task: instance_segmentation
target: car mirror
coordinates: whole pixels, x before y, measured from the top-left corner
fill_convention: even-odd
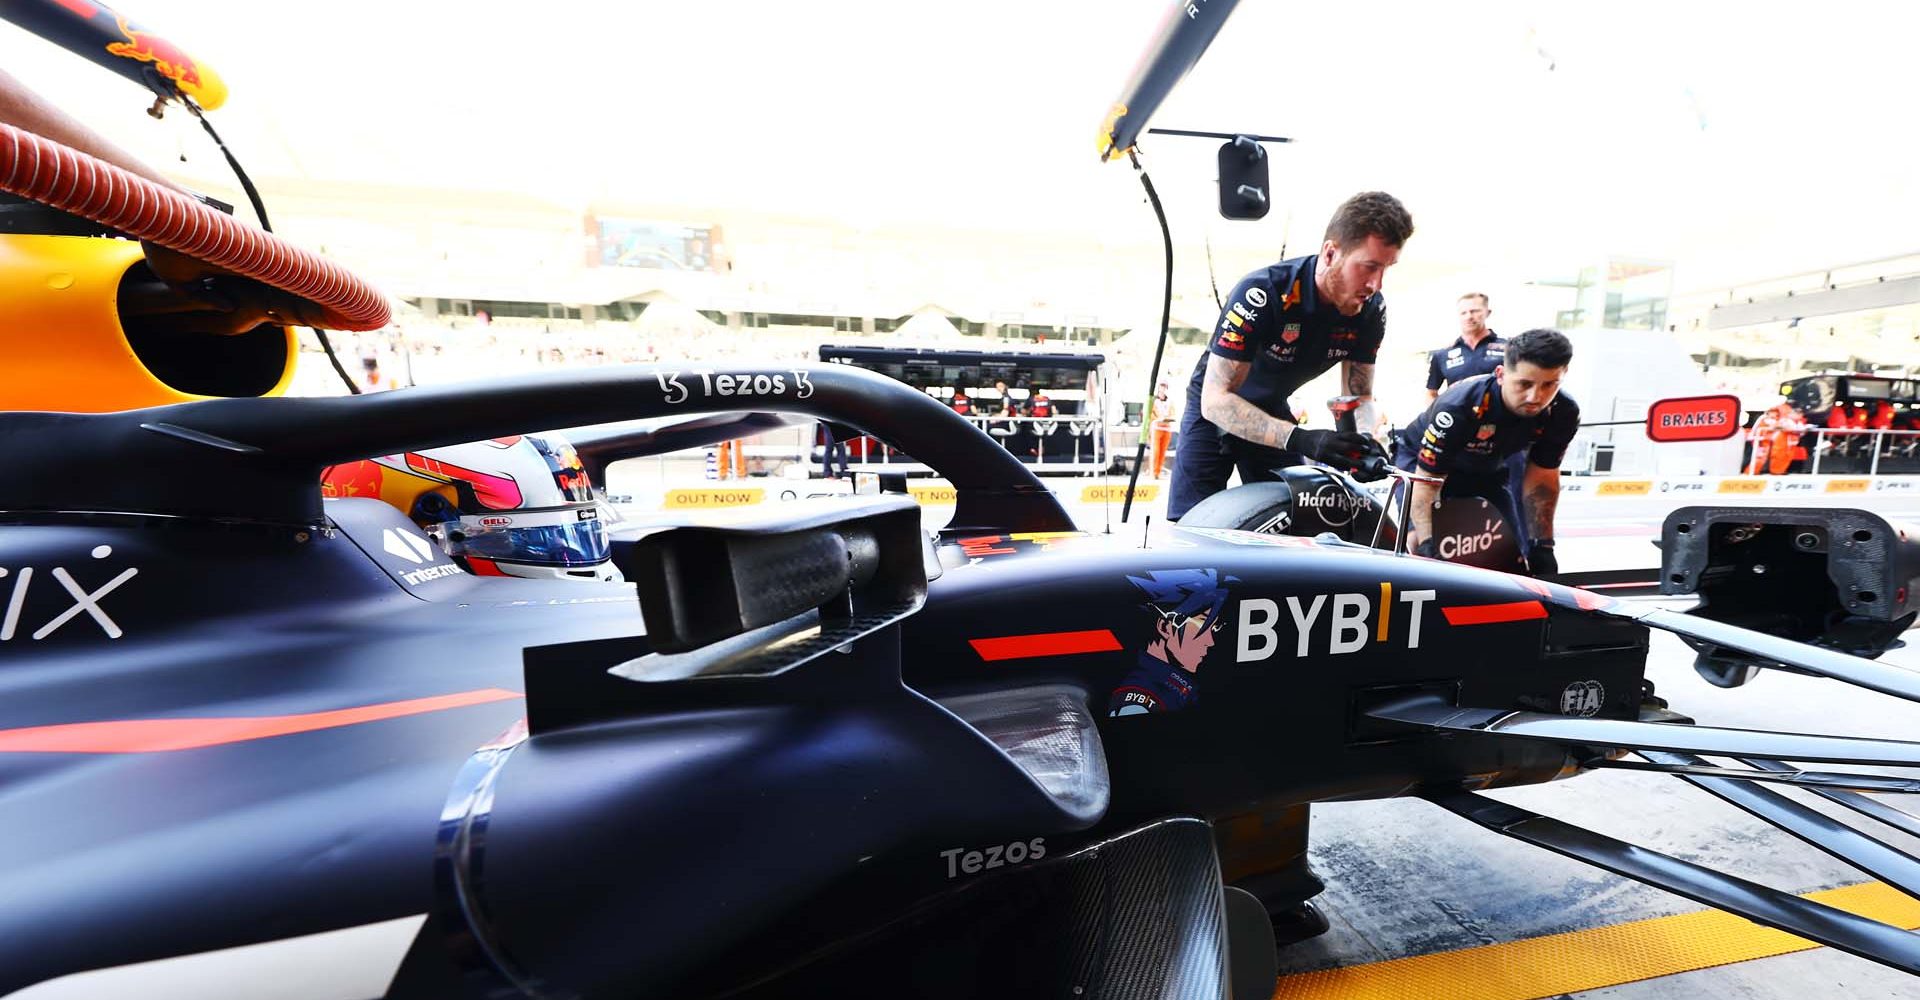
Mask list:
[[[1266,217],[1271,207],[1268,155],[1262,144],[1249,136],[1240,135],[1221,146],[1217,154],[1220,214],[1227,219],[1256,220]]]

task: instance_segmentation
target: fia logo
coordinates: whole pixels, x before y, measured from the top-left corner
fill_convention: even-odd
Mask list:
[[[30,634],[33,640],[45,639],[85,612],[109,639],[119,639],[125,633],[100,605],[101,600],[137,575],[139,568],[129,567],[96,589],[86,590],[66,568],[56,566],[49,573],[66,591],[74,602],[62,612],[42,625]],[[18,631],[25,602],[35,580],[35,568],[25,566],[12,575],[12,586],[0,624],[0,642],[11,641]],[[95,560],[106,560],[112,553],[112,547],[104,544],[92,548],[90,555]],[[0,580],[8,577],[11,570],[0,566]]]
[[[1583,717],[1591,717],[1597,715],[1603,705],[1605,694],[1603,686],[1595,679],[1570,683],[1562,692],[1560,714]]]

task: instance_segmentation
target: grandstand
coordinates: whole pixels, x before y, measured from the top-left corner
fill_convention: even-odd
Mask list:
[[[631,204],[564,204],[522,195],[275,178],[263,185],[286,234],[370,275],[402,303],[393,331],[347,345],[346,355],[377,354],[389,384],[438,382],[530,367],[647,361],[808,360],[824,341],[986,348],[1088,345],[1108,356],[1114,400],[1143,400],[1160,316],[1160,248],[1145,224],[1134,243],[1074,232],[1017,236],[981,230],[845,226],[822,220],[696,207]],[[1872,286],[1908,293],[1920,257],[1903,257],[1728,288],[1673,295],[1677,269],[1666,262],[1614,257],[1563,278],[1495,273],[1410,254],[1389,287],[1394,323],[1378,365],[1377,394],[1396,421],[1424,405],[1425,352],[1452,339],[1451,300],[1465,288],[1489,291],[1496,302],[1496,329],[1612,327],[1671,332],[1719,388],[1738,393],[1753,409],[1768,405],[1782,379],[1832,368],[1906,374],[1920,326],[1920,304],[1862,300],[1859,292],[1829,297],[1830,312],[1810,295]],[[1176,386],[1185,380],[1217,315],[1216,287],[1273,258],[1260,230],[1212,232],[1213,275],[1197,252],[1176,279],[1172,338],[1162,371]],[[297,378],[296,393],[338,393],[338,379],[323,365],[307,364]],[[1309,406],[1334,389],[1312,386],[1300,396]]]
[[[1920,344],[1920,254],[1910,254],[1776,277],[1687,296],[1676,304],[1675,334],[1697,362],[1712,368],[1714,375],[1753,406],[1757,398],[1776,399],[1780,382],[1828,371],[1870,373],[1906,379],[1920,370],[1915,360]]]

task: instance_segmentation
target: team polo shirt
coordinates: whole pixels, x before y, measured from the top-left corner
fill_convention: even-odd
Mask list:
[[[1251,364],[1251,371],[1236,392],[1263,411],[1291,420],[1287,397],[1341,360],[1373,364],[1384,335],[1384,303],[1379,292],[1368,298],[1358,316],[1342,316],[1333,306],[1319,304],[1315,285],[1316,255],[1282,261],[1244,277],[1234,288],[1209,340],[1208,354]],[[1190,377],[1187,395],[1188,413],[1198,415],[1208,356],[1203,354]]]
[[[1417,464],[1420,471],[1436,475],[1477,474],[1505,476],[1504,463],[1507,456],[1525,450],[1530,464],[1557,470],[1579,425],[1579,406],[1563,391],[1537,416],[1529,418],[1512,413],[1503,402],[1495,376],[1486,374],[1462,381],[1443,391],[1428,410],[1410,424],[1406,432],[1409,440],[1418,440]]]
[[[1490,330],[1477,346],[1468,347],[1463,337],[1457,339],[1451,347],[1430,352],[1430,368],[1427,387],[1430,392],[1472,377],[1493,373],[1494,369],[1504,363],[1506,342]]]

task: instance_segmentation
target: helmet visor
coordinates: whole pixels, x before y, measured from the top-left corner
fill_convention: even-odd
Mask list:
[[[458,525],[446,524],[449,555],[469,556],[496,561],[553,566],[589,566],[609,559],[610,545],[604,526],[592,508],[560,511],[557,516],[537,514],[492,515],[463,517]]]

